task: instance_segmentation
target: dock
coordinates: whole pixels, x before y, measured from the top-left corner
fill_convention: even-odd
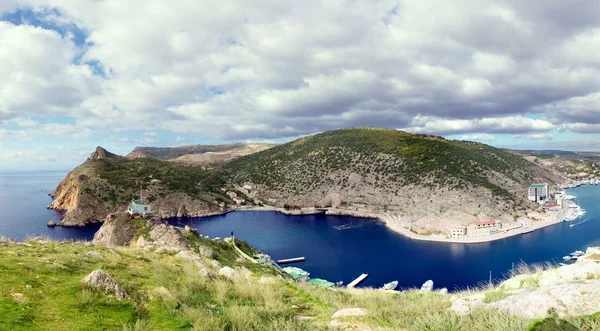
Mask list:
[[[305,257],[299,257],[295,258],[285,259],[277,260],[277,263],[282,264],[290,263],[299,262],[305,261]]]
[[[368,273],[367,275],[366,273],[361,275],[353,281],[347,285],[347,288],[353,288],[363,281],[368,277]]]
[[[358,223],[360,224],[353,224],[352,222],[344,224],[337,226],[333,226],[335,229],[340,230],[355,228],[359,228],[365,225],[371,223],[379,221],[375,219],[373,220],[372,220],[364,222],[365,221]]]

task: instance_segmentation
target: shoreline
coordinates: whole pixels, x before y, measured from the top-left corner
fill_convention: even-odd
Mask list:
[[[326,211],[317,209],[308,210],[304,209],[300,210],[286,210],[282,208],[270,206],[265,206],[261,207],[239,208],[233,209],[226,212],[237,211],[274,211],[279,212],[285,215],[303,215],[320,214],[356,217],[371,218],[376,219],[386,225],[387,228],[410,239],[423,241],[449,243],[464,244],[473,244],[486,243],[504,239],[519,235],[526,234],[553,225],[563,222],[564,218],[559,217],[563,213],[559,212],[555,215],[548,215],[552,218],[536,222],[532,225],[528,227],[513,228],[503,232],[490,235],[484,238],[460,239],[454,239],[439,235],[421,235],[413,232],[399,225],[392,215],[354,211],[342,209],[328,208]]]

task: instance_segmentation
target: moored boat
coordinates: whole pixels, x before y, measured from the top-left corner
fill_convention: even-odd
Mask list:
[[[385,290],[392,290],[396,289],[397,285],[398,285],[398,281],[393,281],[388,283],[387,283],[380,289]]]

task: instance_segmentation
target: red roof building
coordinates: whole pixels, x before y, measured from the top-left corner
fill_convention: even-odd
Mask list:
[[[492,220],[488,221],[483,221],[477,222],[475,223],[476,227],[480,228],[483,227],[487,227],[494,226],[498,223],[496,221]]]

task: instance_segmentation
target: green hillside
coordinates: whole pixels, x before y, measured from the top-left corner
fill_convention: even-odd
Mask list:
[[[505,188],[495,185],[490,178],[492,174],[506,177],[518,182],[522,182],[532,177],[530,172],[535,166],[522,158],[509,152],[479,143],[464,141],[453,141],[434,136],[412,134],[396,130],[372,128],[350,128],[313,135],[229,162],[224,168],[238,176],[274,190],[286,190],[290,193],[300,193],[314,189],[323,183],[340,184],[344,185],[344,177],[331,179],[329,175],[333,172],[345,171],[375,178],[375,185],[383,188],[395,185],[405,186],[413,184],[426,185],[432,187],[446,187],[459,190],[469,187],[485,187],[498,196],[511,196]]]

